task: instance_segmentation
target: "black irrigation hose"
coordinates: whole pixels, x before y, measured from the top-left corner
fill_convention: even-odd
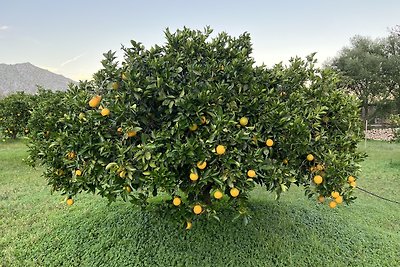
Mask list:
[[[381,199],[389,202],[395,203],[400,205],[400,202],[398,201],[393,200],[382,197],[365,189],[361,188],[357,186],[356,188],[366,193]]]

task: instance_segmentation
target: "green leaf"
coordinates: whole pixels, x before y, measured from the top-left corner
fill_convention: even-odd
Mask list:
[[[145,159],[149,161],[150,160],[152,156],[150,152],[146,152],[145,155]]]
[[[108,164],[107,164],[105,168],[107,170],[113,170],[119,168],[118,164],[116,162],[112,162]]]

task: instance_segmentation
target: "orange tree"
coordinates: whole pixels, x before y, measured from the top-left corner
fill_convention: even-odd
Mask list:
[[[104,55],[103,68],[94,75],[94,80],[73,86],[62,99],[65,107],[47,138],[33,141],[31,148],[45,144],[46,149],[40,153],[43,164],[47,167],[45,175],[53,189],[67,195],[69,205],[73,204],[73,196],[83,191],[96,193],[113,201],[120,197],[142,207],[148,206],[150,197],[162,194],[165,209],[188,221],[187,228],[191,227],[190,221],[201,216],[217,217],[219,207],[230,206],[237,210],[239,215],[247,218],[247,203],[250,191],[258,184],[279,195],[293,184],[304,187],[306,195],[324,202],[326,198],[332,208],[341,202],[349,203],[354,199],[352,192],[362,156],[355,151],[361,136],[359,114],[359,101],[337,89],[337,75],[327,70],[316,69],[311,55],[305,60],[293,59],[287,67],[280,64],[270,69],[263,66],[255,67],[249,34],[234,38],[223,32],[210,39],[211,30],[207,28],[202,32],[185,28],[174,33],[165,31],[166,45],[147,48],[137,42],[131,41],[132,48],[123,47],[124,59],[120,65],[111,51]],[[38,154],[31,153],[32,161]]]
[[[28,136],[30,141],[28,145],[30,153],[29,162],[34,166],[37,160],[43,163],[48,163],[57,159],[56,155],[52,153],[50,148],[52,143],[59,133],[61,126],[60,118],[68,111],[68,107],[63,102],[63,98],[66,92],[48,90],[40,87],[35,97],[35,104],[28,122],[27,127],[29,130]]]
[[[18,134],[25,134],[29,132],[27,125],[31,112],[33,101],[33,96],[26,94],[23,92],[18,92],[11,94],[0,100],[0,129],[3,135],[15,139]]]

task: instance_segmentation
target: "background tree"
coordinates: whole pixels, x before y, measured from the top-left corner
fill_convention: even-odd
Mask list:
[[[331,66],[342,74],[344,78],[343,82],[345,83],[346,87],[350,92],[355,94],[362,101],[363,115],[363,119],[369,119],[371,115],[370,112],[370,106],[378,104],[382,99],[386,99],[390,94],[389,89],[388,91],[386,76],[392,73],[385,73],[383,66],[387,61],[387,57],[384,50],[385,46],[381,40],[373,40],[367,37],[356,36],[351,39],[351,45],[348,47],[344,47],[332,61]]]
[[[7,137],[15,139],[18,134],[25,134],[29,132],[27,125],[31,112],[33,104],[33,96],[26,94],[23,92],[16,92],[18,93],[11,94],[0,100],[0,128],[3,134]]]
[[[383,77],[382,77],[391,95],[390,100],[393,104],[392,113],[400,113],[400,26],[395,26],[391,31],[389,36],[384,39],[384,49],[385,59],[382,65]]]
[[[45,160],[44,156],[53,156],[50,154],[46,153],[51,143],[51,136],[55,135],[54,129],[62,129],[61,125],[58,124],[60,119],[69,108],[63,104],[63,98],[65,95],[65,91],[52,91],[39,87],[35,97],[34,108],[28,122],[29,136],[30,143],[35,143],[36,145],[30,147],[31,153],[36,155],[37,158],[43,161]],[[35,164],[31,160],[31,164]]]

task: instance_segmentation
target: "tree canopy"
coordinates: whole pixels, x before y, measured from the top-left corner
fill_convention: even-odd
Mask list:
[[[73,85],[60,102],[65,104],[52,113],[53,101],[42,102],[43,106],[37,109],[31,117],[39,122],[32,124],[31,161],[37,160],[45,166],[45,174],[52,189],[65,194],[68,206],[74,203],[74,196],[84,191],[98,194],[112,201],[121,198],[143,208],[152,203],[155,196],[162,200],[162,208],[189,222],[201,215],[216,218],[220,209],[227,206],[231,207],[247,220],[249,192],[258,184],[278,195],[295,185],[304,187],[306,195],[322,202],[327,198],[331,207],[354,200],[353,191],[362,156],[356,149],[361,137],[358,100],[337,89],[339,77],[332,71],[315,68],[313,57],[291,59],[289,66],[277,65],[270,69],[264,66],[255,66],[249,34],[245,33],[235,38],[223,32],[211,39],[211,29],[207,28],[203,32],[185,28],[174,33],[166,30],[166,44],[147,49],[139,42],[131,41],[132,46],[123,48],[125,55],[123,62],[117,62],[114,52],[104,53],[103,69],[94,75],[94,81]],[[39,127],[43,111],[53,114],[51,122]]]
[[[387,116],[391,113],[395,113],[400,111],[400,96],[399,92],[400,78],[400,44],[399,27],[394,27],[387,38],[373,39],[368,37],[356,36],[352,38],[350,46],[344,47],[330,63],[331,67],[340,72],[343,76],[343,80],[348,90],[356,95],[362,101],[363,113],[363,118],[368,119],[373,116],[369,107],[374,106],[374,111],[381,111],[381,115]]]

